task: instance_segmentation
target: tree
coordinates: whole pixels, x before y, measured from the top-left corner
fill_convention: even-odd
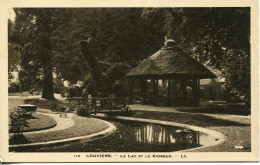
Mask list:
[[[118,62],[111,66],[107,71],[108,78],[111,89],[110,87],[110,93],[116,94],[114,95],[117,97],[122,98],[127,97],[127,85],[126,87],[127,81],[126,76],[128,72],[132,69],[131,65],[124,63],[122,63]]]
[[[43,86],[43,97],[48,98],[53,98],[52,83],[52,72],[54,71],[59,79],[66,80],[75,85],[79,81],[84,81],[86,85],[94,87],[96,85],[90,83],[95,79],[94,75],[93,64],[85,58],[80,49],[80,41],[85,40],[89,42],[88,48],[92,54],[93,58],[99,66],[100,72],[103,78],[107,78],[107,70],[116,63],[124,63],[133,67],[162,47],[164,41],[164,37],[173,38],[176,42],[184,51],[203,63],[207,63],[212,66],[222,71],[223,75],[226,79],[226,85],[235,98],[239,98],[245,101],[250,101],[250,8],[87,8],[27,9],[18,9],[17,7],[15,25],[10,24],[10,33],[9,37],[10,41],[17,46],[21,56],[21,63],[23,79],[32,84],[37,80],[42,80]],[[101,68],[101,61],[106,69]]]
[[[19,64],[19,52],[16,50],[14,45],[10,42],[8,42],[8,74],[10,74],[13,70],[14,72],[15,67]],[[12,35],[13,29],[13,25],[12,21],[8,19],[8,36],[9,40],[12,40],[13,33]]]
[[[43,91],[42,98],[49,99],[54,99],[53,88],[53,78],[52,71],[53,73],[52,64],[52,47],[51,43],[50,38],[52,32],[51,25],[53,14],[53,9],[40,9],[34,13],[36,18],[36,22],[38,33],[39,54],[43,67],[43,76],[44,74],[43,81]]]
[[[135,66],[144,58],[139,54],[144,54],[146,55],[150,53],[139,53],[143,48],[143,40],[146,39],[143,34],[143,23],[140,16],[142,9],[123,9],[119,8],[113,9],[98,8],[94,9],[90,8],[91,9],[58,9],[57,14],[65,16],[53,20],[57,21],[56,25],[61,24],[55,28],[55,34],[52,38],[53,43],[57,43],[54,46],[54,61],[57,72],[64,80],[67,80],[72,83],[77,83],[77,81],[84,81],[83,86],[93,95],[97,95],[97,91],[104,91],[103,95],[108,92],[106,88],[109,84],[113,85],[112,81],[107,79],[107,72],[111,65],[122,62]],[[85,40],[88,42],[86,55],[80,51],[79,46],[81,40]],[[107,81],[102,85],[96,84],[100,78]]]
[[[20,53],[21,57],[21,72],[19,73],[19,77],[23,85],[25,91],[33,87],[43,74],[43,92],[42,97],[48,99],[54,99],[53,90],[52,62],[52,48],[51,43],[49,38],[52,32],[51,25],[53,9],[33,9],[19,8],[15,8],[14,11],[16,15],[15,24],[14,24],[12,36],[9,37],[10,42],[14,43],[17,47]]]
[[[106,85],[105,84],[106,76],[104,76],[101,72],[97,61],[94,57],[91,51],[88,46],[89,44],[89,42],[83,40],[83,41],[80,42],[80,45],[81,51],[84,56],[85,60],[87,63],[89,67],[90,73],[91,78],[93,82],[92,83],[96,86],[95,93],[92,93],[96,96],[104,96],[105,94],[104,90]]]
[[[233,93],[233,100],[242,100],[250,103],[250,8],[160,8],[158,9],[150,8],[145,10],[144,8],[142,16],[145,21],[149,23],[156,17],[161,17],[164,21],[163,25],[164,35],[175,40],[179,47],[198,60],[203,63],[208,63],[212,66],[222,71],[222,76],[226,78],[226,85],[230,92]],[[152,23],[150,26],[154,26]]]
[[[17,71],[17,65],[19,65],[20,61],[19,56],[19,52],[15,50],[15,48],[13,44],[9,43],[8,44],[8,77],[12,77],[11,72],[15,71],[16,69]]]

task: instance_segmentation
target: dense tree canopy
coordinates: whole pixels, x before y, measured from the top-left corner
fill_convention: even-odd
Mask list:
[[[21,65],[23,75],[33,75],[30,83],[40,79],[43,86],[52,86],[51,71],[55,71],[59,79],[68,80],[72,85],[83,80],[85,85],[91,86],[91,68],[80,50],[80,40],[86,40],[89,44],[89,49],[98,63],[101,73],[105,76],[115,78],[114,83],[118,83],[118,75],[111,70],[117,66],[122,67],[122,70],[115,69],[115,72],[124,71],[125,66],[135,67],[138,63],[152,54],[159,49],[164,43],[164,37],[170,38],[174,39],[180,48],[201,62],[214,67],[222,71],[222,76],[226,78],[226,85],[233,98],[246,101],[250,101],[250,8],[89,8],[27,9],[14,9],[16,15],[16,19],[13,25],[9,22],[9,41],[17,46],[21,56]],[[52,93],[52,90],[47,90],[47,93]]]
[[[8,77],[10,78],[12,77],[11,73],[16,70],[17,70],[17,64],[18,66],[20,62],[19,57],[19,52],[15,50],[15,48],[13,44],[9,43],[8,44],[8,51],[9,49],[8,54]]]
[[[53,91],[52,58],[52,46],[50,40],[50,36],[52,32],[52,27],[53,9],[38,9],[34,8],[28,9],[23,8],[19,9],[17,7],[14,11],[16,15],[12,36],[9,36],[9,41],[17,45],[19,51],[21,56],[21,62],[20,64],[22,69],[19,73],[19,77],[21,84],[23,90],[27,90],[31,88],[37,88],[43,75],[42,81],[43,87],[43,93],[42,97],[48,99],[54,99]]]
[[[154,22],[150,23],[153,18],[159,16],[165,20],[161,27],[164,27],[165,35],[169,38],[176,40],[177,44],[185,51],[201,62],[212,66],[222,71],[222,75],[226,80],[226,86],[230,93],[233,100],[239,99],[247,101],[250,101],[250,8],[184,8],[174,9],[170,8],[158,9],[144,9],[142,16],[152,27]]]

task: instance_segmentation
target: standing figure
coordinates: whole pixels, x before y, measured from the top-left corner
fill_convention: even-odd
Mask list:
[[[83,89],[82,93],[81,98],[88,98],[88,93],[86,89]]]

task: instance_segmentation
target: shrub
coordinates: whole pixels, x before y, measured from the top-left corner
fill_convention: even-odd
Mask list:
[[[26,138],[24,134],[14,134],[10,137],[9,142],[10,145],[17,144],[22,144],[30,142],[26,139]]]
[[[28,142],[26,138],[22,133],[24,127],[29,127],[28,119],[32,118],[32,114],[23,109],[16,109],[15,111],[10,113],[9,118],[9,120],[10,132],[14,132],[14,134],[10,137],[9,142],[11,144],[17,144],[26,143]]]
[[[62,97],[65,97],[66,89],[64,86],[63,89],[62,87],[60,93]]]
[[[53,111],[57,111],[59,107],[58,108],[58,103],[54,101],[52,101],[50,107],[51,110]]]
[[[11,82],[10,84],[9,82],[8,92],[19,92],[20,90],[20,84],[15,82]]]
[[[108,69],[107,72],[108,79],[113,82],[117,81],[115,80],[120,80],[125,78],[126,74],[131,70],[131,66],[127,64],[123,63],[116,63]]]
[[[26,110],[22,109],[16,109],[15,111],[10,113],[9,118],[9,120],[10,132],[14,132],[19,133],[22,131],[23,131],[24,127],[29,127],[29,124],[27,120],[32,116],[30,112],[28,113]]]
[[[62,91],[64,87],[62,80],[55,78],[53,80],[53,90],[55,93],[59,93],[59,95]]]
[[[94,107],[88,107],[90,106],[87,107],[83,105],[79,105],[81,106],[77,107],[76,113],[77,115],[85,117],[85,116],[89,116],[90,114],[90,110]]]
[[[106,72],[111,66],[112,65],[108,62],[102,61],[98,61],[99,68],[101,72]]]
[[[80,97],[82,93],[82,89],[77,86],[72,86],[67,88],[67,93],[68,91],[69,97],[73,98],[71,97]]]
[[[127,97],[127,92],[126,88],[124,84],[124,82],[120,81],[116,81],[114,85],[112,86],[113,88],[112,87],[112,92],[116,94],[114,95],[119,98],[122,98]]]

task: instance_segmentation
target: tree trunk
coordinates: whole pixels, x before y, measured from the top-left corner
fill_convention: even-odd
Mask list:
[[[48,63],[46,62],[44,66],[44,74],[43,87],[43,91],[42,98],[48,99],[52,100],[56,98],[54,98],[53,87],[53,77],[52,73],[51,58],[49,60],[45,60],[50,62]]]
[[[96,92],[98,97],[103,97],[101,96],[106,95],[106,91],[105,93],[102,87],[104,86],[104,83],[102,79],[102,74],[99,68],[98,62],[97,61],[93,55],[89,48],[89,44],[88,41],[84,40],[83,39],[80,43],[80,48],[82,53],[84,57],[86,62],[87,62],[90,72],[91,76],[92,77],[97,88],[96,87],[95,94]]]
[[[51,27],[50,29],[51,23],[51,15],[48,11],[47,9],[43,9],[39,11],[37,15],[37,25],[39,32],[39,52],[42,59],[44,76],[43,81],[43,91],[42,98],[53,100],[54,99],[53,86],[52,64],[52,48],[50,39],[51,31]]]

